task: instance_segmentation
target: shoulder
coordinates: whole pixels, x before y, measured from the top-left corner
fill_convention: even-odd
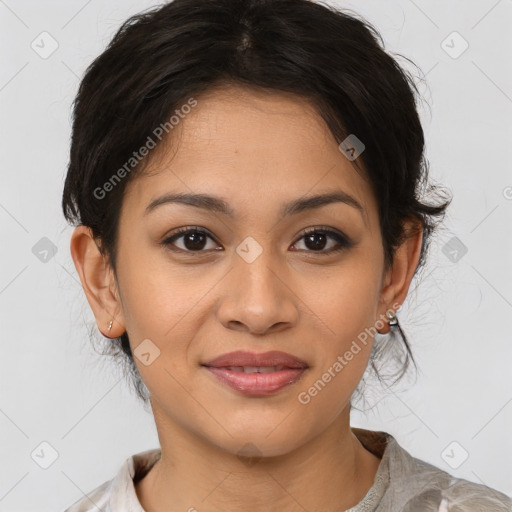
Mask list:
[[[116,512],[122,510],[126,512],[144,512],[137,498],[134,482],[142,477],[147,473],[160,457],[161,453],[160,449],[154,449],[135,454],[125,459],[118,472],[113,478],[103,483],[79,499],[63,512],[98,512],[99,509],[103,512]]]
[[[65,512],[89,512],[101,510],[102,511],[110,510],[107,507],[109,502],[109,498],[111,494],[110,490],[115,479],[110,480],[105,482],[86,495],[85,495],[64,511]]]
[[[427,462],[414,457],[402,447],[398,443],[394,437],[385,433],[387,437],[388,443],[385,454],[389,457],[389,486],[378,510],[398,510],[405,512],[423,511],[428,512],[480,512],[484,511],[501,512],[512,512],[512,499],[503,493],[484,485],[453,476],[447,472]]]

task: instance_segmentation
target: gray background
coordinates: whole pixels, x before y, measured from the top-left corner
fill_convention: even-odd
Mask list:
[[[117,370],[93,351],[87,329],[94,322],[69,254],[70,227],[66,226],[59,206],[69,150],[70,107],[85,67],[102,51],[119,25],[129,16],[157,3],[131,0],[48,1],[0,0],[0,17],[2,64],[0,68],[1,141],[0,221],[1,225],[0,308],[1,335],[0,382],[0,511],[55,511],[64,509],[94,487],[113,477],[127,456],[159,445],[153,420],[131,393]],[[512,179],[510,150],[512,98],[511,49],[512,4],[511,0],[451,1],[369,1],[335,3],[361,13],[381,31],[388,50],[410,57],[425,73],[428,84],[419,87],[431,108],[421,107],[432,177],[452,190],[454,197],[444,228],[432,245],[430,264],[414,282],[399,318],[410,338],[421,370],[416,383],[406,383],[386,395],[369,396],[373,407],[365,413],[353,412],[352,425],[391,432],[411,454],[459,476],[494,487],[512,496],[512,397],[510,320],[512,311]],[[39,465],[51,462],[52,448],[59,456],[46,470]],[[59,46],[50,56],[40,54],[51,50],[54,39]]]

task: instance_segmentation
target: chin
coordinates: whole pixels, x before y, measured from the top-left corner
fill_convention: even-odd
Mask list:
[[[230,428],[229,431],[232,437],[223,430],[222,439],[211,439],[211,442],[217,446],[222,450],[242,458],[278,457],[290,453],[302,444],[303,440],[298,436],[299,434],[295,428],[290,431],[290,425],[283,425],[276,427],[279,423],[279,421],[267,425],[264,423],[258,422],[256,427],[251,428],[247,428],[242,424],[239,429]]]

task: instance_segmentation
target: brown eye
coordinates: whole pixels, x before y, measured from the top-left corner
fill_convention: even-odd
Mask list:
[[[317,252],[321,254],[328,254],[349,248],[353,245],[348,238],[330,229],[316,228],[309,230],[295,243],[293,247],[297,245],[300,240],[304,240],[304,244],[307,252]],[[330,238],[331,243],[328,242]]]
[[[178,250],[189,252],[203,252],[208,249],[214,249],[218,247],[214,242],[213,247],[206,247],[208,239],[214,241],[212,237],[206,232],[197,228],[182,228],[174,234],[163,241],[162,244],[168,246],[172,245],[177,247]],[[176,241],[181,240],[180,244],[176,244]]]

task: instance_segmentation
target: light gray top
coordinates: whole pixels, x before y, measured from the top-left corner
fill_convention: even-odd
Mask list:
[[[381,461],[372,486],[360,502],[345,512],[512,512],[512,499],[500,492],[484,485],[453,477],[448,473],[428,463],[414,457],[401,447],[392,435],[385,432],[373,431],[352,427],[353,432],[367,449],[379,457]],[[134,483],[145,476],[160,457],[160,449],[153,449],[133,455],[126,459],[115,477],[105,482],[81,498],[63,512],[145,512],[136,495]]]

